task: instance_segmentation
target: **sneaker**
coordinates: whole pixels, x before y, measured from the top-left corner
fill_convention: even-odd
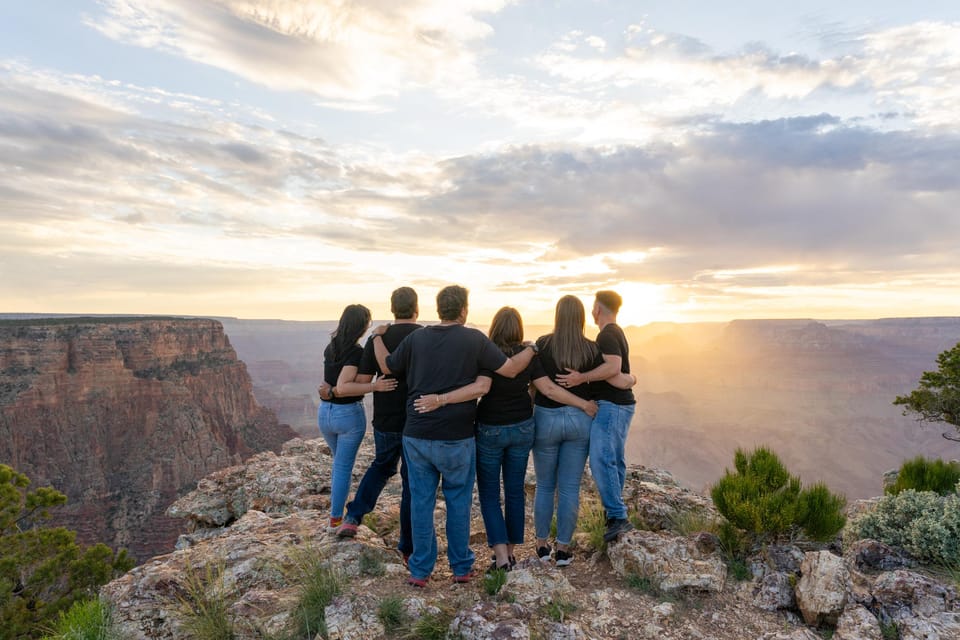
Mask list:
[[[472,570],[466,574],[460,575],[454,575],[452,579],[454,583],[461,584],[468,583],[477,577],[477,573]]]
[[[342,525],[343,521],[343,517],[331,517],[329,523],[327,530],[329,532],[336,532],[338,528]]]
[[[425,588],[427,585],[427,578],[417,578],[413,576],[409,576],[405,582],[410,586],[418,588]]]
[[[627,518],[621,519],[613,519],[608,525],[604,537],[604,542],[611,542],[619,537],[620,534],[633,530],[634,527]]]
[[[352,538],[356,536],[358,525],[348,519],[343,522],[337,530],[336,533],[339,538]]]
[[[555,560],[558,567],[570,565],[572,563],[573,555],[571,552],[559,549],[557,549],[554,555]]]
[[[551,550],[549,546],[539,546],[537,549],[537,556],[540,560],[545,562],[551,560]]]

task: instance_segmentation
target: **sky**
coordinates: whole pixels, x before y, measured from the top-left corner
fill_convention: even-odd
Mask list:
[[[960,4],[954,0],[904,2],[799,0],[793,3],[612,0],[100,0],[0,2],[0,312],[174,314],[317,320],[336,319],[346,304],[364,303],[377,319],[389,317],[389,292],[406,284],[419,291],[423,319],[435,319],[435,292],[449,283],[470,288],[470,320],[483,325],[503,305],[518,307],[527,323],[550,324],[557,298],[573,293],[589,304],[596,289],[615,289],[625,297],[620,323],[723,321],[738,318],[861,318],[960,315]]]

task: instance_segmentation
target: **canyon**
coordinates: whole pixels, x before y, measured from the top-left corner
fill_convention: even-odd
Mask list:
[[[183,530],[182,521],[164,516],[164,511],[176,498],[195,488],[197,480],[218,469],[235,464],[258,452],[277,449],[295,433],[255,400],[246,366],[239,360],[220,323],[206,318],[85,318],[8,319],[0,322],[0,461],[30,476],[33,486],[52,486],[68,496],[67,506],[56,509],[53,522],[77,531],[80,543],[104,542],[115,548],[127,548],[139,561],[169,550]]]

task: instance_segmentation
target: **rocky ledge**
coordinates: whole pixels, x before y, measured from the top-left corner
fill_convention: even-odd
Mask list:
[[[199,589],[223,602],[239,638],[282,638],[296,606],[299,587],[291,569],[306,551],[343,575],[345,587],[325,610],[326,638],[395,638],[377,615],[385,598],[400,599],[404,616],[413,619],[445,612],[448,637],[471,639],[605,639],[609,638],[805,640],[831,636],[838,640],[885,639],[895,627],[899,639],[960,639],[960,609],[955,588],[917,570],[908,558],[874,541],[859,541],[842,556],[830,550],[786,545],[767,547],[750,561],[750,578],[740,582],[729,576],[717,538],[710,533],[677,534],[673,529],[690,514],[707,519],[716,515],[709,499],[680,487],[665,471],[630,467],[625,496],[643,528],[629,533],[603,551],[592,547],[589,532],[577,533],[574,564],[561,569],[535,558],[532,543],[520,550],[518,564],[497,594],[490,596],[481,579],[465,585],[453,585],[445,561],[442,499],[436,515],[441,548],[437,568],[425,590],[406,586],[403,562],[395,551],[399,482],[390,482],[380,504],[353,540],[340,540],[326,528],[331,459],[323,441],[295,439],[286,443],[280,455],[264,453],[203,479],[196,490],[177,501],[167,513],[189,519],[193,531],[181,537],[174,552],[150,560],[102,589],[101,596],[113,605],[121,631],[138,638],[184,638],[183,602]],[[486,565],[482,523],[476,506],[471,539],[481,569]],[[580,527],[598,514],[586,475]],[[354,476],[363,472],[372,452],[363,451]]]

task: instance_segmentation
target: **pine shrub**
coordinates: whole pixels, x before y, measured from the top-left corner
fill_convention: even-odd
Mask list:
[[[736,451],[734,460],[735,472],[729,471],[711,488],[711,496],[717,509],[731,523],[757,539],[778,538],[802,529],[808,537],[820,540],[828,539],[841,530],[845,522],[842,511],[846,501],[842,495],[832,494],[823,483],[804,490],[799,478],[790,474],[776,455],[770,449],[759,447],[749,454],[740,448]]]
[[[888,494],[898,494],[905,490],[910,489],[920,492],[930,491],[945,495],[955,492],[957,484],[960,480],[960,464],[953,462],[946,462],[941,459],[928,459],[921,456],[904,462],[899,469],[896,482],[884,491]]]
[[[878,503],[875,509],[861,516],[851,523],[844,536],[847,543],[866,538],[875,539],[890,545],[903,548],[919,561],[925,564],[955,566],[960,565],[960,496],[955,495],[941,496],[931,491],[918,492],[907,488],[899,494],[883,496]]]

